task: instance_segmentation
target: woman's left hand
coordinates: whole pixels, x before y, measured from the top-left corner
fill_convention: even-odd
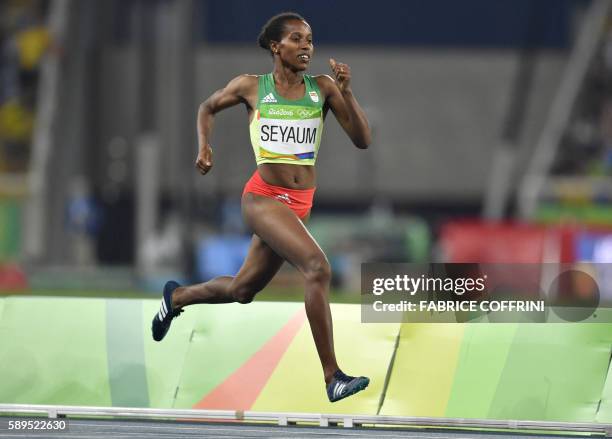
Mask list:
[[[341,92],[350,91],[350,86],[351,74],[350,67],[346,64],[337,62],[331,57],[329,61],[331,69],[334,74],[336,83]]]

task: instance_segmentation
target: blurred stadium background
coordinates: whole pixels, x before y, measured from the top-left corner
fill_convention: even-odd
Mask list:
[[[247,320],[243,308],[230,306],[214,312],[204,307],[183,318],[163,350],[182,353],[170,362],[148,340],[148,322],[165,279],[198,282],[238,271],[250,239],[240,217],[240,192],[254,168],[244,110],[237,106],[216,118],[214,170],[204,178],[195,171],[196,140],[195,117],[199,103],[237,74],[269,72],[271,59],[254,43],[261,27],[270,16],[288,9],[303,14],[313,27],[316,51],[311,73],[328,73],[329,56],[351,65],[355,92],[371,120],[375,142],[367,152],[354,149],[332,116],[328,120],[318,165],[318,186],[310,229],[328,255],[334,271],[333,302],[358,303],[361,262],[612,262],[612,8],[608,0],[452,0],[359,2],[200,0],[3,0],[0,4],[0,289],[7,294],[0,301],[1,361],[13,378],[0,385],[1,402],[142,406],[326,410],[323,394],[284,404],[273,398],[296,367],[312,362],[312,389],[320,387],[312,344],[302,326],[280,367],[247,402],[227,401],[218,386],[281,330],[303,323],[299,303],[253,304]],[[407,415],[610,421],[612,410],[607,404],[610,326],[505,326],[482,328],[447,325],[357,325],[348,305],[337,305],[338,339],[349,341],[358,332],[383,366],[370,365],[379,387],[362,405],[344,405],[339,410]],[[301,301],[301,279],[286,265],[258,300]],[[224,331],[240,340],[236,353],[201,383],[198,364],[228,355]],[[389,364],[408,364],[419,353],[424,365],[386,380]],[[462,354],[467,345],[491,362],[484,376],[480,359]],[[49,341],[73,339],[81,354],[65,355],[69,348]],[[25,361],[19,346],[48,346]],[[53,330],[31,324],[46,320],[50,309],[57,313]],[[61,361],[59,366],[38,377],[40,362]],[[249,340],[242,339],[245,321],[253,323]],[[69,392],[64,385],[68,376],[81,385]],[[547,364],[539,373],[530,369],[536,359]],[[478,381],[491,379],[496,392],[488,391]],[[31,380],[41,384],[38,391],[24,389]],[[516,385],[530,371],[534,381]],[[496,345],[494,361],[486,355]],[[171,379],[161,371],[173,367]],[[354,359],[355,369],[367,359]]]
[[[4,289],[81,289],[158,290],[159,283],[170,275],[195,282],[236,270],[244,254],[246,240],[239,209],[239,194],[253,168],[243,108],[237,107],[219,116],[214,135],[215,171],[204,179],[194,171],[195,113],[200,102],[235,75],[270,71],[270,60],[253,42],[266,18],[282,9],[297,9],[311,21],[318,46],[311,72],[328,72],[327,60],[332,55],[352,65],[355,90],[371,118],[376,144],[368,151],[356,151],[331,117],[319,163],[318,189],[311,229],[331,258],[339,287],[358,291],[359,263],[371,261],[445,261],[536,262],[594,258],[606,261],[606,230],[592,237],[592,227],[607,227],[611,221],[609,173],[612,138],[610,92],[611,46],[607,18],[588,14],[589,1],[512,1],[496,3],[474,0],[464,4],[445,1],[399,3],[387,0],[373,11],[358,3],[338,2],[334,9],[318,3],[171,1],[6,1],[2,3],[2,106],[0,111],[1,257],[5,264],[1,284]],[[549,256],[523,236],[548,235],[561,226],[572,227],[571,236]],[[585,241],[595,241],[593,254],[579,254]],[[503,239],[519,242],[510,248]]]

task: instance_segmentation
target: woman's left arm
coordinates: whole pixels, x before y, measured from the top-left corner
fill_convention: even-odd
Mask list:
[[[330,59],[330,66],[335,76],[335,80],[327,75],[322,75],[318,77],[318,84],[326,96],[327,102],[339,123],[357,148],[366,149],[371,143],[371,132],[366,115],[354,96],[350,84],[351,76],[350,67],[343,63],[337,63],[334,59]]]

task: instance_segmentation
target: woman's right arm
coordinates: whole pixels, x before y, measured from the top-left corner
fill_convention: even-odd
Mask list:
[[[210,97],[200,104],[197,117],[197,125],[199,150],[195,165],[204,176],[212,167],[212,150],[209,141],[213,126],[214,115],[224,109],[243,103],[250,107],[250,101],[249,97],[257,85],[257,76],[251,75],[241,75],[231,80],[225,87],[214,92]]]

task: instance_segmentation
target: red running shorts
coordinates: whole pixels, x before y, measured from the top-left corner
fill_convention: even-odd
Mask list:
[[[250,179],[246,184],[243,191],[243,195],[247,193],[251,193],[278,200],[286,205],[295,212],[297,216],[301,219],[305,218],[309,213],[312,207],[314,193],[316,188],[304,189],[303,190],[293,189],[270,185],[264,181],[256,170]]]

